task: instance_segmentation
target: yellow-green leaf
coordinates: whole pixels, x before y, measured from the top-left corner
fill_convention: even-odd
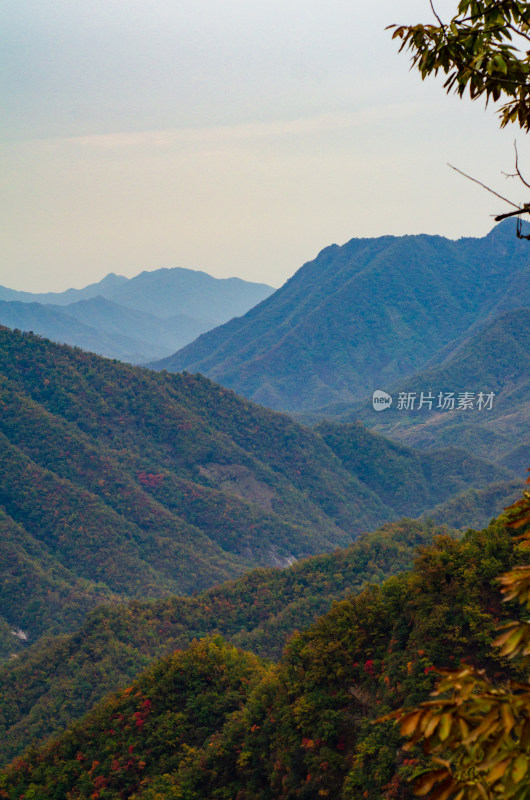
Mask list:
[[[515,760],[514,764],[512,768],[512,778],[515,783],[519,783],[525,775],[527,771],[528,767],[528,758],[524,755],[520,754]]]
[[[400,728],[402,736],[408,736],[412,735],[415,731],[419,722],[422,717],[424,712],[420,710],[406,715],[400,722]]]
[[[450,714],[446,713],[442,715],[438,734],[441,741],[445,741],[448,737],[450,733],[452,724],[452,718]]]
[[[425,726],[423,733],[426,738],[430,738],[438,725],[441,719],[440,715],[432,715]]]
[[[515,720],[511,708],[506,704],[501,704],[501,712],[503,724],[506,733],[508,734],[511,730],[515,724]]]

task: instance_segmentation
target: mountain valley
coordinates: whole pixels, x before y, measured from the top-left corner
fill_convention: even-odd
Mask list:
[[[498,679],[522,678],[521,666],[501,656],[494,646],[496,626],[515,614],[500,601],[498,573],[527,563],[503,508],[519,500],[529,453],[530,327],[527,245],[513,239],[513,225],[501,224],[486,239],[451,242],[440,237],[384,237],[327,248],[276,292],[265,286],[245,285],[238,309],[228,301],[237,285],[227,281],[224,305],[219,285],[204,274],[198,294],[190,271],[159,270],[130,280],[113,275],[92,286],[50,297],[0,290],[0,311],[15,330],[0,326],[0,662],[0,797],[68,800],[290,800],[411,798],[407,780],[427,763],[418,747],[405,757],[397,726],[372,722],[401,706],[426,700],[440,667],[478,665]],[[129,364],[193,331],[200,337],[151,369]],[[52,339],[68,334],[73,347],[19,330],[36,321]],[[374,387],[391,394],[392,404],[381,413],[371,404]],[[233,319],[201,335],[218,305]],[[453,394],[455,407],[436,408],[437,402]],[[250,312],[243,308],[253,291],[259,294]],[[114,361],[86,351],[107,348]]]

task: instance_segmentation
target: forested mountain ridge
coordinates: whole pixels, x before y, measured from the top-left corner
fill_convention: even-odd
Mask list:
[[[0,784],[7,800],[17,800],[30,789],[35,800],[54,797],[212,800],[223,797],[241,800],[314,800],[324,797],[346,800],[412,797],[407,778],[423,763],[420,749],[405,754],[400,748],[399,728],[388,722],[374,726],[371,721],[402,705],[415,705],[427,697],[435,682],[435,667],[474,663],[499,676],[518,675],[517,666],[507,662],[492,645],[497,621],[519,612],[502,604],[494,577],[520,562],[522,552],[500,519],[481,532],[468,532],[461,542],[444,536],[419,553],[414,569],[338,602],[327,614],[290,640],[279,663],[267,665],[217,639],[206,639],[155,663],[129,687],[99,704],[85,718],[39,750],[31,750],[4,771]]]
[[[434,236],[381,237],[377,239],[354,239],[341,247],[334,245],[323,250],[314,261],[304,264],[284,286],[243,316],[205,334],[176,354],[152,365],[157,369],[198,371],[268,407],[290,411],[316,409],[334,402],[351,403],[392,382],[424,367],[437,353],[452,342],[467,339],[469,330],[478,322],[506,310],[530,305],[530,267],[527,246],[513,235],[514,224],[508,221],[497,226],[485,238],[453,241]]]
[[[366,427],[359,421],[352,423],[337,423],[328,420],[318,424],[315,429],[348,470],[358,477],[367,488],[385,497],[388,503],[398,514],[416,516],[456,496],[465,489],[472,474],[475,486],[486,487],[499,479],[492,477],[491,463],[472,457],[467,451],[455,446],[426,452],[410,448],[395,442]],[[464,513],[457,527],[471,526]],[[481,519],[479,527],[487,523],[494,514]],[[501,468],[505,481],[509,477],[505,469]]]
[[[478,529],[484,524],[484,520],[494,519],[499,508],[504,508],[515,502],[520,496],[521,485],[520,480],[514,480],[493,483],[481,489],[472,488],[464,490],[448,500],[429,510],[424,516],[438,524],[446,524],[457,529],[468,528]],[[526,448],[527,464],[530,460],[528,448]]]
[[[0,324],[40,334],[60,343],[70,344],[98,354],[134,363],[140,363],[162,357],[190,342],[203,332],[243,313],[274,291],[271,287],[234,278],[217,279],[203,272],[178,268],[145,271],[131,279],[111,274],[99,282],[81,289],[37,294],[12,290],[0,286]]]
[[[18,537],[19,559],[32,567],[24,579],[16,571],[12,578],[21,590],[2,595],[2,612],[11,626],[28,630],[31,638],[45,631],[32,622],[30,607],[20,616],[14,597],[30,600],[40,581],[30,581],[31,570],[40,570],[42,553],[72,588],[78,580],[84,581],[84,604],[90,607],[104,595],[143,596],[189,592],[238,574],[254,565],[278,562],[347,544],[363,528],[371,528],[388,517],[383,503],[346,472],[319,438],[294,423],[230,397],[228,413],[222,414],[227,392],[208,381],[181,376],[161,376],[57,345],[37,337],[1,330],[0,335],[0,436],[2,443],[0,486],[5,525],[23,527],[26,537]],[[310,500],[307,490],[318,482]]]
[[[256,565],[285,564],[298,558],[349,544],[361,532],[403,515],[403,501],[396,511],[388,501],[386,481],[366,480],[361,466],[338,456],[320,435],[293,422],[290,418],[255,405],[200,376],[160,374],[114,362],[32,336],[0,329],[0,444],[0,487],[2,523],[8,534],[0,543],[13,570],[1,577],[11,587],[0,595],[0,651],[4,658],[24,644],[9,632],[21,628],[32,640],[43,634],[71,630],[76,618],[103,600],[189,593],[235,576]],[[426,475],[413,481],[422,500],[414,507],[418,514],[471,486],[482,486],[513,476],[510,471],[455,451],[446,460],[437,455],[436,492],[426,491]],[[401,453],[404,474],[396,479],[404,500],[417,456],[404,448]],[[58,599],[67,595],[73,600],[68,606]],[[364,447],[362,435],[351,447]],[[387,458],[387,449],[380,447],[380,459]]]
[[[74,634],[46,638],[0,668],[0,685],[2,689],[2,716],[0,720],[0,763],[7,761],[30,744],[56,732],[84,713],[105,694],[127,684],[153,659],[189,645],[192,639],[210,634],[221,634],[233,643],[264,657],[277,658],[293,631],[312,624],[315,618],[328,611],[332,603],[363,587],[410,567],[416,546],[429,544],[437,534],[451,532],[445,526],[409,520],[388,524],[372,534],[364,534],[346,549],[301,561],[286,570],[260,569],[191,597],[171,597],[149,602],[132,601],[127,604],[102,607],[90,613]]]

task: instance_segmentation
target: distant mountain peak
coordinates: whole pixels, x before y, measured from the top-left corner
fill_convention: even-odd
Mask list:
[[[379,388],[423,369],[443,348],[468,338],[474,326],[503,311],[530,304],[530,243],[515,238],[515,221],[507,220],[484,238],[453,240],[427,234],[354,239],[341,246],[334,244],[321,250],[315,259],[303,265],[279,290],[244,315],[208,332],[167,359],[150,365],[157,370],[200,372],[246,396],[281,411],[307,411],[336,403],[352,404]]]
[[[109,272],[99,283],[99,285],[117,284],[125,282],[129,279],[126,276],[120,275],[114,272]]]
[[[110,357],[134,363],[144,363],[171,353],[192,341],[203,332],[233,317],[241,315],[274,291],[272,287],[237,279],[217,279],[201,271],[176,267],[144,271],[132,279],[112,272],[100,281],[80,289],[70,289],[61,293],[35,294],[0,288],[0,321],[12,328],[32,330],[53,340],[70,344]]]

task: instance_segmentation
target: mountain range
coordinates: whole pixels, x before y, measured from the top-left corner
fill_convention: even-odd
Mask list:
[[[335,404],[352,405],[379,389],[427,368],[435,359],[449,356],[484,325],[511,310],[530,308],[530,261],[527,243],[515,238],[515,225],[506,220],[481,239],[466,238],[455,241],[428,235],[355,239],[340,247],[336,244],[324,249],[315,260],[304,265],[284,286],[239,318],[207,332],[175,354],[150,365],[159,370],[200,372],[253,400],[275,409],[293,412],[314,411]]]
[[[81,289],[70,289],[60,293],[28,293],[0,287],[0,323],[9,327],[37,333],[59,342],[77,346],[89,351],[132,363],[146,362],[170,353],[196,338],[199,334],[243,313],[274,291],[269,286],[247,282],[237,278],[217,279],[203,272],[179,268],[145,271],[131,279],[111,274],[99,282]]]
[[[68,330],[84,346],[71,347],[0,325],[0,740],[0,761],[15,759],[0,775],[0,795],[8,800],[62,798],[154,800],[290,800],[411,798],[407,780],[426,765],[420,748],[404,755],[397,726],[374,721],[401,706],[413,706],[430,696],[438,668],[479,666],[496,680],[524,679],[524,665],[501,656],[493,641],[498,623],[518,613],[501,601],[496,577],[526,561],[505,515],[474,532],[520,495],[529,449],[530,306],[528,244],[513,238],[513,225],[506,222],[483,239],[452,242],[436,237],[385,237],[332,246],[248,312],[203,335],[152,370],[86,353],[86,342],[104,343],[130,356],[147,352],[164,326],[166,341],[220,301],[219,285],[175,269],[143,274],[131,280],[112,275],[99,284],[55,296],[0,297],[0,311]],[[387,392],[384,411],[372,404],[372,390]],[[289,415],[258,405],[251,398],[289,411]],[[199,372],[217,372],[225,387]]]

